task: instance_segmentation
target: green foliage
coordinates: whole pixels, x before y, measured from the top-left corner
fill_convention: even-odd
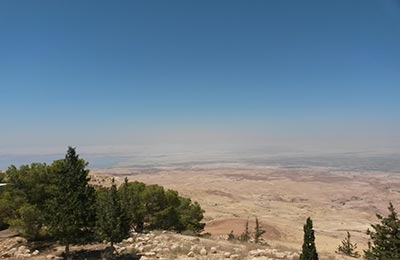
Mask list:
[[[4,182],[6,177],[5,173],[1,171],[0,172],[0,183]]]
[[[44,222],[44,217],[42,212],[34,205],[28,204],[30,203],[26,203],[17,209],[18,216],[20,217],[10,220],[9,224],[12,226],[21,228],[22,235],[29,239],[36,239],[41,238],[44,234],[44,230],[42,230]]]
[[[347,236],[342,240],[342,244],[338,246],[338,248],[336,253],[343,254],[347,256],[358,258],[361,255],[355,250],[357,249],[357,245],[355,242],[354,245],[351,241],[351,236],[349,232],[347,232]]]
[[[83,243],[89,240],[92,234],[95,221],[95,190],[89,184],[88,170],[85,169],[87,163],[77,155],[74,148],[69,147],[65,159],[54,162],[57,172],[55,182],[56,188],[52,197],[48,205],[48,213],[49,211],[48,221],[49,229],[52,235],[62,244],[66,246],[66,253],[68,256],[69,245]]]
[[[171,230],[179,232],[186,231],[191,231],[195,233],[201,232],[204,228],[205,223],[201,223],[203,216],[203,211],[198,203],[192,203],[190,199],[179,196],[178,191],[166,190],[162,187],[158,185],[148,185],[138,182],[128,182],[126,179],[124,184],[120,186],[118,192],[121,199],[121,205],[128,219],[130,226],[134,228],[137,232],[142,232],[145,228],[150,230],[154,229]]]
[[[0,225],[9,226],[18,230],[29,239],[38,239],[46,235],[46,231],[44,228],[44,224],[46,216],[46,208],[47,202],[51,195],[54,189],[54,173],[53,168],[45,164],[34,163],[30,165],[23,165],[18,169],[14,166],[10,166],[2,178],[7,180],[8,185],[3,187],[0,193]]]
[[[397,213],[392,203],[390,203],[388,208],[389,210],[389,214],[386,218],[378,214],[377,216],[381,223],[371,225],[373,230],[368,230],[367,233],[370,236],[369,249],[365,251],[365,259],[372,260],[400,260],[400,221],[398,217]]]
[[[142,195],[146,187],[144,183],[137,182],[137,181],[128,183],[128,181],[126,177],[124,184],[119,187],[118,192],[120,198],[122,210],[124,211],[126,217],[129,224],[131,228],[135,229],[136,232],[142,232],[144,228],[144,220],[146,213],[146,209],[143,202],[143,197]]]
[[[180,214],[181,229],[184,230],[189,230],[193,232],[197,233],[201,232],[204,228],[205,224],[201,222],[203,219],[203,215],[204,211],[197,202],[192,202],[190,198],[179,197],[179,201],[180,199],[180,204],[178,208],[179,216]],[[178,230],[176,231],[180,231],[182,230]]]
[[[1,197],[2,189],[6,188],[4,187],[0,187],[0,231],[7,228],[8,226],[4,219],[4,218],[1,213],[3,209],[2,210]],[[0,183],[6,182],[5,181],[5,173],[1,171],[0,172]]]
[[[306,223],[304,226],[304,240],[302,248],[302,252],[300,256],[300,260],[318,260],[318,255],[315,244],[315,238],[314,234],[313,225],[311,218],[307,218]]]
[[[255,243],[259,243],[260,239],[265,232],[266,232],[259,223],[257,216],[255,219],[255,225],[256,223],[255,228],[254,239]]]
[[[242,234],[240,235],[239,240],[242,241],[246,242],[249,241],[250,237],[249,226],[249,221],[247,220],[245,224],[245,228]]]
[[[0,229],[10,227],[15,229],[28,239],[33,240],[45,238],[51,238],[66,246],[66,256],[68,256],[69,244],[80,244],[95,240],[95,235],[112,243],[119,241],[126,236],[132,228],[140,232],[146,229],[155,229],[172,230],[180,232],[186,231],[196,234],[204,229],[203,212],[199,204],[181,196],[176,191],[166,190],[161,186],[127,181],[117,189],[114,183],[111,188],[98,188],[97,192],[89,183],[88,170],[86,170],[87,163],[77,155],[74,148],[69,148],[64,159],[54,161],[51,165],[36,163],[29,165],[23,165],[18,168],[11,165],[6,172],[0,172],[0,181],[6,181],[8,185],[0,188]]]
[[[120,200],[117,193],[117,189],[113,177],[111,188],[105,188],[97,190],[97,213],[96,228],[96,232],[99,238],[111,242],[111,247],[113,247],[114,243],[122,241],[125,238],[129,236],[130,227],[129,226],[126,218],[121,206]]]

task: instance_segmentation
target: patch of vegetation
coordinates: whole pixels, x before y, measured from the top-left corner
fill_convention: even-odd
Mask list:
[[[377,216],[381,223],[371,225],[373,229],[366,231],[370,238],[368,250],[365,251],[365,259],[370,260],[393,260],[400,259],[400,221],[397,213],[392,203],[390,203],[388,208],[389,212],[388,216],[384,217],[378,214]]]
[[[257,217],[255,219],[255,224],[254,237],[254,241],[255,243],[259,243],[262,236],[266,231],[267,230],[264,230],[262,226],[260,224]]]
[[[351,237],[350,232],[347,232],[347,236],[342,241],[341,245],[338,246],[337,253],[352,257],[356,258],[360,257],[360,254],[356,251],[357,247],[357,244],[351,242]]]
[[[240,235],[236,237],[233,232],[233,229],[228,235],[227,240],[231,241],[236,240],[243,242],[248,242],[261,243],[262,237],[265,232],[267,231],[263,229],[263,228],[259,222],[258,218],[256,215],[255,220],[254,233],[251,233],[249,229],[249,220],[248,218],[245,224],[244,229],[244,230]]]
[[[197,202],[192,202],[190,198],[186,198],[179,196],[178,192],[173,190],[165,190],[162,186],[156,185],[146,185],[140,182],[129,182],[125,178],[125,182],[119,187],[118,192],[120,196],[122,208],[128,219],[129,224],[138,232],[142,232],[144,229],[149,230],[168,230],[180,232],[191,232],[196,235],[203,230],[205,225],[202,221],[204,212]]]
[[[51,165],[40,163],[34,163],[30,165],[23,165],[18,168],[12,165],[6,172],[0,174],[0,181],[6,181],[8,185],[1,188],[0,195],[0,229],[10,227],[19,231],[23,236],[32,241],[43,240],[56,240],[66,246],[66,253],[68,257],[69,245],[74,244],[82,244],[92,241],[99,241],[106,240],[112,243],[118,242],[127,237],[132,228],[139,232],[146,230],[171,230],[179,232],[187,231],[198,235],[203,229],[205,224],[201,222],[204,213],[199,204],[181,196],[175,190],[166,190],[158,185],[148,185],[138,182],[130,182],[126,179],[124,184],[117,188],[114,182],[110,188],[98,187],[96,188],[89,184],[89,172],[86,168],[88,163],[79,157],[74,148],[69,147],[64,159],[54,161]]]
[[[97,194],[97,210],[96,229],[97,237],[105,240],[111,242],[111,248],[114,249],[114,242],[121,242],[125,238],[129,236],[130,227],[126,215],[121,207],[121,203],[118,196],[117,189],[114,178],[112,180],[112,186],[109,188],[104,188],[98,189]]]

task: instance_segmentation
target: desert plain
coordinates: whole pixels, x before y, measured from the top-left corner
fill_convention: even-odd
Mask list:
[[[180,194],[198,202],[205,211],[204,218],[206,224],[205,231],[216,237],[225,236],[232,231],[237,235],[243,232],[245,223],[248,218],[251,230],[253,226],[256,215],[266,231],[264,238],[271,246],[300,251],[303,238],[303,225],[307,217],[312,217],[314,224],[317,248],[321,255],[333,255],[348,230],[351,234],[353,241],[357,243],[359,252],[367,247],[368,239],[366,232],[372,223],[378,223],[376,213],[387,215],[387,205],[391,202],[400,209],[400,175],[396,173],[371,171],[351,171],[325,167],[294,167],[260,166],[238,164],[218,165],[210,165],[184,167],[124,168],[91,169],[92,181],[103,185],[113,175],[120,184],[126,176],[130,181],[139,181],[149,184],[158,184],[170,189],[178,190]]]

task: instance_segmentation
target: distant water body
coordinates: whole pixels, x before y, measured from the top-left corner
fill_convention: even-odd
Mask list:
[[[82,158],[89,162],[89,168],[137,167],[143,168],[164,167],[177,167],[182,168],[196,165],[233,163],[237,163],[251,165],[265,165],[287,167],[331,167],[345,170],[360,171],[374,171],[393,172],[400,173],[400,153],[379,153],[363,152],[341,153],[321,153],[317,154],[307,153],[267,152],[258,150],[244,151],[240,153],[228,150],[193,152],[195,151],[161,151],[157,152],[149,151],[133,152],[124,152],[106,151],[92,152],[84,151],[80,153]],[[36,154],[33,152],[26,152],[22,154],[7,154],[4,150],[0,155],[0,169],[5,170],[8,166],[13,165],[17,166],[34,162],[41,162],[50,163],[55,160],[63,158],[65,154],[57,153]]]

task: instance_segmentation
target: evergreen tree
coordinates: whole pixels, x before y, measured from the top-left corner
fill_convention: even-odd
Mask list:
[[[111,188],[107,188],[102,192],[98,192],[97,201],[97,213],[96,230],[99,237],[100,238],[110,242],[113,249],[114,247],[114,243],[119,242],[123,239],[129,236],[129,230],[130,232],[129,224],[122,209],[118,196],[114,179],[113,177]]]
[[[356,251],[355,251],[357,248],[357,244],[355,243],[354,245],[351,241],[351,236],[349,232],[347,232],[347,235],[343,241],[342,239],[342,244],[338,246],[336,253],[343,254],[347,256],[358,258],[361,255]]]
[[[365,251],[365,258],[369,260],[400,260],[400,221],[394,207],[392,203],[390,203],[388,208],[389,210],[389,214],[386,218],[378,214],[376,214],[381,223],[372,225],[373,230],[368,229],[367,234],[370,236],[369,249]]]
[[[128,178],[125,178],[125,182],[119,187],[118,192],[120,199],[122,208],[129,224],[131,228],[132,228],[137,232],[142,232],[144,228],[144,220],[146,212],[145,205],[143,198],[143,193],[147,186],[143,183],[137,182],[138,181],[132,182],[128,182]]]
[[[259,243],[260,239],[265,232],[266,232],[259,223],[257,216],[255,219],[255,225],[256,223],[255,228],[254,239],[255,243]]]
[[[245,224],[245,228],[244,232],[240,235],[240,240],[246,242],[250,239],[249,224],[248,218]]]
[[[165,190],[162,186],[156,185],[146,185],[140,182],[129,182],[126,178],[125,181],[118,189],[118,193],[123,211],[128,218],[129,225],[137,232],[141,232],[145,229],[150,230],[156,229],[169,230],[173,230],[178,232],[189,231],[196,233],[200,233],[204,228],[205,224],[201,222],[203,218],[204,211],[197,202],[192,202],[190,198],[186,198],[179,196],[178,192],[173,190]]]
[[[316,250],[315,242],[315,238],[314,234],[313,225],[311,218],[309,218],[311,217],[307,218],[306,223],[304,226],[304,240],[302,248],[302,252],[300,256],[300,260],[318,260],[318,254]]]
[[[48,226],[51,233],[55,238],[59,240],[61,244],[65,245],[65,257],[69,258],[69,245],[87,242],[93,233],[93,229],[95,222],[95,189],[88,184],[90,179],[88,176],[89,171],[85,169],[87,163],[76,154],[75,148],[69,147],[65,159],[53,162],[53,166],[56,167],[56,175],[54,196],[48,204]]]
[[[33,163],[30,165],[23,165],[18,168],[12,165],[7,170],[4,177],[9,185],[0,188],[0,227],[10,227],[19,231],[21,235],[30,240],[42,239],[47,236],[46,225],[45,221],[46,217],[46,204],[53,195],[54,185],[54,176],[53,167],[45,164],[37,163]]]
[[[195,233],[199,233],[204,230],[205,223],[202,223],[204,211],[197,202],[192,202],[190,198],[186,198],[180,197],[180,205],[178,209],[178,210],[180,217],[180,221],[184,231],[185,230],[191,231]]]

